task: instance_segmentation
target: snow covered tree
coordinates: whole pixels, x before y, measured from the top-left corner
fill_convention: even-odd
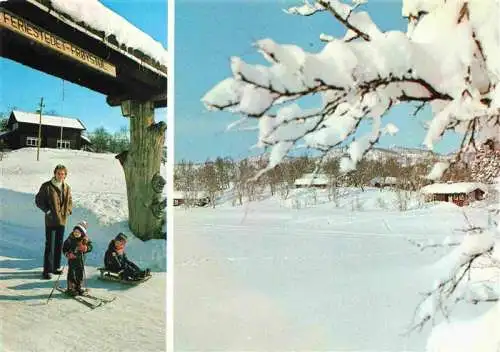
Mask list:
[[[0,117],[0,132],[7,131],[8,118],[6,118]]]
[[[335,147],[348,145],[348,156],[341,159],[340,166],[343,171],[352,171],[367,152],[386,135],[398,133],[397,125],[383,123],[384,116],[394,105],[402,103],[418,103],[418,109],[429,104],[433,113],[423,142],[430,150],[449,130],[462,134],[461,143],[452,162],[437,162],[427,177],[438,180],[448,168],[464,159],[464,155],[475,151],[487,140],[500,141],[500,0],[403,0],[402,15],[408,19],[407,31],[381,31],[366,11],[358,11],[364,0],[356,0],[349,4],[336,0],[317,0],[286,10],[291,14],[309,16],[324,12],[329,13],[347,29],[345,35],[338,38],[323,33],[320,38],[327,43],[319,53],[309,53],[296,45],[280,44],[270,39],[259,40],[254,44],[269,65],[252,64],[234,56],[231,61],[232,76],[220,82],[201,99],[209,109],[233,111],[249,120],[257,120],[259,125],[258,146],[270,148],[270,161],[266,169],[274,168],[295,147],[300,145],[318,150],[325,155]],[[422,318],[423,323],[463,296],[457,296],[459,284],[469,280],[471,271],[482,271],[476,264],[486,265],[490,269],[500,269],[500,253],[497,234],[489,230],[468,232],[449,271],[426,301],[428,309]],[[499,279],[496,275],[496,292],[488,292],[487,300],[497,302],[487,315],[494,321],[497,330],[483,342],[478,336],[474,344],[453,351],[469,350],[496,351],[500,343],[498,329],[500,318]],[[445,348],[447,340],[458,341],[455,337],[446,339],[446,334],[433,334],[428,349]],[[318,107],[304,108],[299,105],[305,101],[311,102],[310,96],[322,97]],[[365,122],[371,123],[372,131],[366,134],[360,133],[360,125]]]
[[[476,181],[491,184],[496,178],[500,176],[500,150],[491,145],[484,145],[478,152],[472,162],[471,171],[471,177]]]

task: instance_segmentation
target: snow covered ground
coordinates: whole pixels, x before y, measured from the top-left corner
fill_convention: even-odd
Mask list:
[[[26,148],[9,152],[0,163],[0,315],[0,350],[9,352],[32,351],[164,351],[166,343],[166,256],[164,240],[140,241],[131,234],[127,226],[127,210],[125,181],[122,169],[113,154],[100,154],[70,150],[41,149],[40,161],[36,162],[36,148]],[[92,311],[74,300],[66,298],[56,291],[51,301],[46,303],[56,278],[49,281],[40,280],[43,263],[44,233],[43,215],[34,205],[34,196],[43,182],[51,178],[54,167],[61,162],[68,167],[67,183],[72,187],[74,208],[65,233],[83,218],[89,222],[89,234],[94,244],[94,250],[87,256],[86,277],[88,286],[95,295],[105,296],[118,296],[115,301]],[[152,268],[154,277],[139,287],[130,287],[98,280],[96,267],[102,266],[104,253],[110,240],[121,230],[129,236],[127,255],[140,266]],[[66,272],[61,278],[61,286],[66,287]]]
[[[175,350],[260,351],[424,351],[431,327],[406,335],[421,297],[419,293],[430,289],[435,279],[437,261],[450,250],[440,249],[419,250],[411,241],[427,244],[440,243],[447,237],[462,236],[456,229],[466,227],[462,209],[450,204],[422,204],[414,195],[409,203],[409,210],[402,212],[397,209],[396,195],[390,191],[344,189],[337,206],[319,192],[315,196],[306,190],[295,191],[287,202],[273,197],[234,208],[227,199],[217,208],[175,208],[175,237],[174,336]],[[487,225],[486,212],[478,206],[464,210],[475,225]],[[454,316],[467,318],[478,316],[486,306],[458,308]]]

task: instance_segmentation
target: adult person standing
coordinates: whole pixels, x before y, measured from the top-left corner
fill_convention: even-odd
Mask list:
[[[71,188],[65,181],[67,174],[67,168],[63,165],[57,165],[54,170],[54,175],[52,179],[42,184],[35,198],[36,206],[42,210],[45,214],[45,232],[46,236],[44,258],[43,279],[51,279],[51,274],[61,274],[62,270],[60,268],[65,227],[67,222],[68,217],[72,212],[72,203]]]

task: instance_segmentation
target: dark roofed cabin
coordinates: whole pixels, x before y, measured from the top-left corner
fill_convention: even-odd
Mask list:
[[[42,115],[41,142],[40,147],[45,148],[84,149],[88,149],[90,145],[90,140],[82,134],[86,129],[82,122],[78,119],[58,116],[46,115]],[[39,114],[14,110],[11,113],[7,125],[7,131],[0,132],[0,139],[6,148],[11,149],[17,149],[25,147],[37,147],[39,124]],[[62,140],[61,137],[61,129],[62,131]]]

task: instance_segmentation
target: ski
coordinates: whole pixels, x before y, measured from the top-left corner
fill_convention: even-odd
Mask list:
[[[100,301],[103,303],[109,303],[114,301],[115,299],[116,301],[116,297],[109,298],[99,297],[101,296],[96,296],[92,294],[89,294],[88,291],[81,296],[86,297],[87,297],[94,300],[99,301]]]
[[[56,289],[64,294],[69,298],[72,298],[77,301],[83,304],[91,309],[93,309],[97,308],[103,304],[103,302],[98,301],[100,302],[95,301],[95,303],[90,302],[86,300],[83,297],[85,296],[73,296],[68,294],[66,290],[60,287],[56,287]]]

